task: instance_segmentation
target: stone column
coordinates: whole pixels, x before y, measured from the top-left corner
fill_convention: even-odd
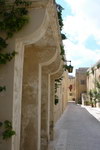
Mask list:
[[[48,126],[49,120],[49,110],[50,104],[48,103],[50,103],[48,98],[49,90],[49,79],[48,74],[45,69],[42,69],[42,78],[41,82],[42,80],[41,89],[41,150],[47,150],[48,143],[49,139],[49,124]]]
[[[39,78],[39,64],[37,63],[38,59],[37,54],[33,60],[34,53],[35,54],[32,49],[26,49],[25,52],[24,56],[25,56],[24,60],[23,77],[23,81],[22,98],[22,102],[21,109],[22,107],[21,116],[21,143],[20,148],[21,150],[25,150],[30,149],[28,150],[33,150],[33,147],[36,150],[38,149],[38,139],[39,125],[40,127],[39,121],[40,113],[39,104],[40,102],[38,98]]]
[[[50,140],[53,140],[54,136],[54,129],[53,131],[54,125],[54,106],[55,92],[55,82],[54,78],[51,77],[50,84]]]
[[[62,64],[64,63],[60,62],[60,64],[58,70],[57,70],[54,72],[50,74],[50,140],[53,140],[54,138],[54,107],[55,93],[55,79],[56,79],[60,78],[63,72],[63,69]]]
[[[47,150],[48,146],[48,143],[50,139],[50,125],[51,127],[50,116],[51,118],[54,115],[52,111],[52,116],[51,116],[50,112],[51,114],[50,110],[51,108],[50,104],[51,106],[51,89],[52,91],[51,85],[51,81],[50,74],[54,72],[59,68],[60,62],[61,60],[58,54],[57,56],[56,54],[55,61],[49,61],[47,65],[47,63],[42,64],[41,71],[42,69],[41,73],[42,71],[41,76],[41,150]],[[53,82],[53,89],[54,87],[54,80],[52,80]],[[53,95],[54,97],[54,94]]]

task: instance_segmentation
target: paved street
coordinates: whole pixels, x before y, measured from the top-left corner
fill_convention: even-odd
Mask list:
[[[60,119],[56,124],[55,129],[55,134],[54,149],[57,150],[100,150],[100,122],[98,121],[90,114],[88,112],[85,108],[82,108],[79,104],[79,106],[73,103],[69,103],[67,108],[66,110]]]

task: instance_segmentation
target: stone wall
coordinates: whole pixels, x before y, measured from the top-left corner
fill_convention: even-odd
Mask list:
[[[54,125],[60,117],[64,111],[67,105],[68,99],[68,92],[67,88],[68,84],[67,86],[68,82],[68,73],[66,70],[62,75],[62,80],[60,84],[62,85],[57,88],[57,93],[56,94],[58,97],[58,103],[54,105]]]
[[[87,90],[86,79],[87,77],[86,72],[88,68],[78,68],[80,69],[76,69],[76,76],[75,74],[76,78],[76,84],[75,82],[76,86],[76,97],[75,100],[76,98],[76,103],[81,103],[82,102],[81,97],[82,93],[85,93]]]
[[[62,44],[58,22],[57,14],[56,10],[56,6],[53,0],[44,0],[42,1],[38,0],[33,3],[29,13],[30,19],[29,24],[24,27],[23,30],[15,34],[15,36],[9,40],[10,46],[9,44],[10,49],[14,50],[18,53],[12,61],[5,65],[1,65],[0,74],[0,85],[6,85],[7,90],[0,95],[0,121],[9,120],[12,122],[13,128],[16,132],[16,135],[6,142],[1,140],[0,143],[0,150],[47,150],[48,144],[51,138],[53,140],[54,113],[54,101],[55,91],[54,87],[55,79],[59,78],[63,73],[63,62],[60,55],[60,45]]]
[[[90,68],[87,70],[87,91],[89,92],[91,90],[96,88],[96,86],[95,82],[98,81],[100,82],[100,70],[99,63],[100,65],[100,60]],[[92,72],[92,70],[93,70],[93,71]]]
[[[68,101],[75,101],[76,95],[75,94],[76,90],[75,87],[76,89],[75,82],[75,77],[71,76],[69,76],[68,79],[68,88],[67,86],[68,94]]]

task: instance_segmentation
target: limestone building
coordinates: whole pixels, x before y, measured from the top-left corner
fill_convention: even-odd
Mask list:
[[[99,86],[100,82],[100,59],[97,63],[87,70],[87,93],[88,101],[91,101],[89,102],[93,105],[92,106],[96,107],[100,107],[100,93],[99,95],[100,91],[100,84]]]
[[[81,103],[82,102],[81,99],[82,93],[86,93],[87,89],[86,81],[87,77],[86,72],[88,68],[78,68],[80,69],[76,69],[76,76],[75,74],[76,78],[75,80],[76,84],[75,82],[76,88],[76,103]]]
[[[75,90],[76,92],[75,87],[75,77],[73,76],[68,76],[68,84],[67,88],[68,94],[68,101],[75,101],[75,96],[76,98],[75,94]]]
[[[99,81],[100,83],[100,60],[90,68],[87,70],[87,91],[89,92],[91,90],[96,89],[96,81]]]
[[[62,75],[64,70],[63,69],[64,62],[63,62],[60,54],[61,52],[61,48],[62,42],[60,30],[58,21],[56,5],[54,0],[33,0],[32,6],[29,10],[29,17],[30,19],[28,24],[24,26],[24,28],[20,31],[15,33],[14,37],[9,39],[9,47],[11,51],[16,50],[17,54],[14,59],[13,59],[8,63],[4,65],[4,64],[0,66],[0,85],[6,85],[6,91],[0,92],[0,121],[8,120],[12,122],[12,126],[16,133],[16,135],[11,138],[7,141],[0,139],[0,150],[47,150],[50,139],[53,139],[53,129],[56,118],[60,117],[61,113],[56,117],[56,113],[53,113],[58,106],[55,106],[54,99],[55,101],[55,80],[60,78]],[[62,110],[64,109],[66,104],[65,100],[67,99],[65,93],[60,92],[60,103],[62,98],[62,105],[59,105],[59,107],[62,106]],[[66,86],[62,83],[62,88],[65,92]],[[66,80],[67,76],[61,81],[65,83],[67,79]]]

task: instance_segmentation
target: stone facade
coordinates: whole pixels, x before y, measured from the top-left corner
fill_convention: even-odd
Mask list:
[[[96,88],[95,82],[98,81],[100,82],[100,66],[99,68],[100,64],[100,59],[97,63],[87,70],[87,91],[89,92],[91,90]]]
[[[74,89],[76,88],[75,85],[75,77],[71,76],[68,76],[68,84],[67,88],[68,94],[68,101],[75,101],[75,96],[76,98],[75,94],[76,90]]]
[[[58,103],[55,105],[53,106],[55,106],[54,109],[54,123],[56,123],[56,122],[62,114],[64,111],[67,105],[68,99],[68,92],[67,88],[68,78],[68,72],[66,71],[62,74],[62,78],[63,77],[61,82],[61,86],[58,87],[57,90]]]
[[[68,99],[68,88],[67,90],[68,82],[68,72],[66,72],[68,71],[64,72],[62,76],[63,76],[62,85],[62,94],[61,92],[62,98],[62,113],[63,113],[67,105]]]
[[[12,139],[5,141],[0,140],[0,150],[47,150],[48,145],[49,141],[53,138],[53,128],[56,116],[54,115],[55,109],[54,101],[55,93],[55,79],[58,79],[63,73],[63,62],[60,55],[60,45],[62,44],[58,22],[56,7],[54,0],[37,0],[33,3],[29,13],[30,19],[29,24],[24,27],[20,32],[16,33],[14,37],[9,40],[10,46],[9,44],[10,49],[14,50],[18,53],[12,61],[5,65],[1,65],[0,74],[0,85],[6,85],[7,89],[5,94],[4,91],[0,96],[0,121],[9,120],[12,122],[13,128],[16,132],[16,135],[12,137]],[[64,109],[67,102],[63,92],[63,105]],[[67,76],[61,81],[66,83],[67,79]],[[66,89],[65,84],[62,88]],[[62,99],[62,92],[60,96]],[[59,117],[60,113],[57,117]]]
[[[98,89],[96,85],[97,82],[100,83],[100,59],[97,63],[87,70],[87,92],[88,96],[87,94],[88,98],[88,102],[89,100],[91,104],[92,102],[92,108],[93,106],[100,107],[100,101],[98,97],[93,93],[97,92],[96,93],[98,92],[99,93]],[[89,94],[91,91],[92,95]]]
[[[81,97],[82,93],[86,93],[87,89],[86,81],[87,77],[86,72],[88,68],[78,68],[80,69],[76,69],[76,76],[75,74],[76,78],[75,80],[76,84],[75,82],[76,86],[76,97],[75,100],[76,98],[76,103],[81,103],[82,102]]]

